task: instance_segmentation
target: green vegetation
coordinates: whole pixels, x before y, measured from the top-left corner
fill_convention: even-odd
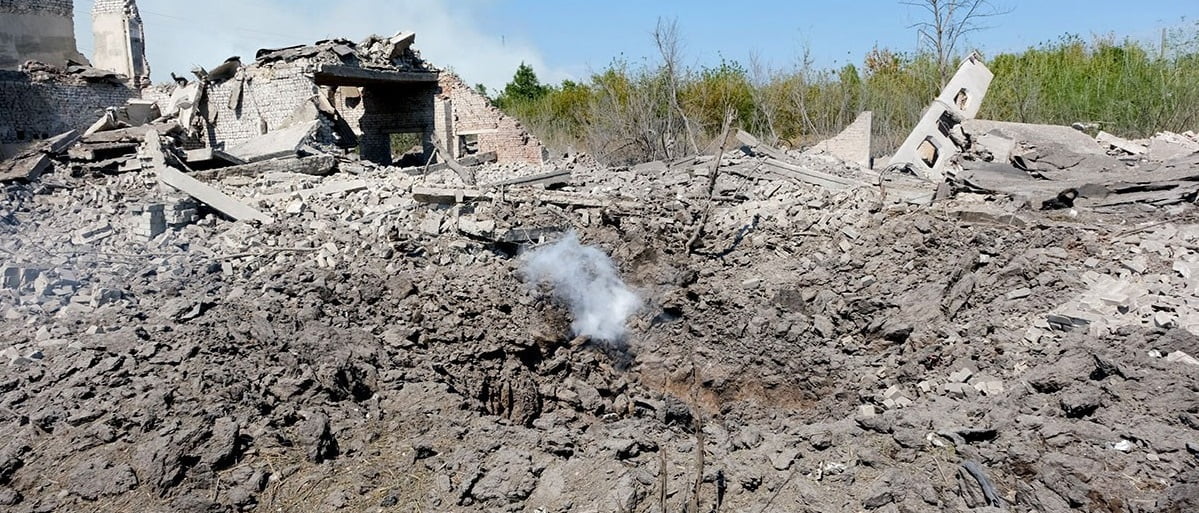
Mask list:
[[[888,152],[900,143],[943,84],[937,55],[932,52],[902,53],[876,48],[866,55],[861,66],[848,65],[836,70],[815,69],[807,59],[791,70],[763,70],[724,59],[718,66],[698,69],[677,69],[678,56],[663,50],[663,63],[644,62],[640,66],[617,60],[582,83],[541,84],[531,67],[523,64],[496,100],[498,106],[521,120],[554,149],[585,151],[610,162],[676,157],[707,145],[719,132],[726,110],[733,113],[733,125],[783,145],[801,146],[838,132],[864,110],[874,110],[876,152]],[[1105,38],[1087,42],[1073,35],[1017,53],[983,57],[996,76],[980,117],[1034,123],[1070,124],[1076,122],[1097,123],[1106,131],[1137,138],[1165,130],[1180,131],[1199,129],[1199,24],[1184,30],[1174,29],[1154,49],[1136,41]]]

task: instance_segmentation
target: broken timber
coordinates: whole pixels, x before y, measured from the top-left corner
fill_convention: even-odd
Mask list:
[[[443,163],[450,167],[460,178],[464,184],[472,186],[476,184],[474,172],[458,163],[441,143],[439,139],[434,137],[432,142],[438,154],[443,159]]]

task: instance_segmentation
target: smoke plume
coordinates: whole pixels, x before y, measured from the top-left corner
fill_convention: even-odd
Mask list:
[[[626,319],[640,308],[640,299],[622,280],[611,260],[605,253],[594,247],[581,245],[575,233],[571,232],[558,242],[538,249],[526,255],[523,270],[530,283],[551,285],[555,298],[566,304],[573,318],[572,327],[575,336],[588,336],[594,340],[609,341],[618,341],[623,339],[626,333]]]

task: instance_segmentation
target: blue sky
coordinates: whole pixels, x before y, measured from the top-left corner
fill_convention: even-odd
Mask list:
[[[859,63],[873,45],[906,52],[918,44],[912,24],[920,20],[920,11],[894,0],[860,0],[856,2],[763,0],[738,2],[698,0],[586,1],[476,0],[208,0],[200,4],[171,0],[139,0],[146,26],[150,60],[155,80],[162,81],[171,71],[184,72],[197,64],[211,67],[231,55],[252,56],[257,48],[284,46],[336,36],[359,40],[371,33],[391,34],[408,29],[418,32],[417,46],[430,62],[453,69],[471,83],[482,82],[492,88],[501,88],[521,61],[531,63],[543,80],[582,79],[619,57],[634,63],[657,55],[650,35],[658,19],[677,20],[686,65],[715,65],[722,57],[748,64],[751,58],[774,70],[793,67],[806,51],[820,68]],[[971,34],[967,45],[991,54],[1022,49],[1071,33],[1087,37],[1111,34],[1157,43],[1162,28],[1194,23],[1199,10],[1195,0],[1141,0],[1134,3],[1115,0],[995,0],[1013,11],[988,22],[990,29]],[[85,55],[90,52],[90,0],[76,0],[78,43]]]

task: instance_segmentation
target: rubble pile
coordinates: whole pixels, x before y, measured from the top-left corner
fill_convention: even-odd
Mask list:
[[[1193,272],[1196,234],[1193,208],[1039,211],[965,192],[931,207],[910,205],[912,179],[896,176],[880,188],[877,174],[831,157],[785,153],[758,142],[727,153],[607,170],[582,157],[535,169],[483,163],[475,171],[482,186],[468,187],[451,168],[420,172],[344,162],[335,174],[195,172],[223,197],[260,212],[271,222],[230,222],[210,205],[160,185],[161,168],[180,165],[170,140],[154,138],[138,148],[141,171],[70,175],[71,150],[55,155],[55,172],[7,187],[3,275],[7,368],[0,413],[7,432],[0,497],[12,511],[93,508],[187,511],[457,509],[634,511],[678,507],[692,500],[734,511],[764,507],[803,511],[959,509],[1008,506],[1041,511],[1109,508],[1156,511],[1191,503],[1198,404],[1185,386],[1197,374]],[[570,231],[612,256],[645,303],[617,344],[575,338],[567,310],[521,280],[521,252]]]
[[[1188,133],[1128,142],[1102,133],[1098,140],[1071,128],[958,120],[935,170],[945,178],[870,169],[867,158],[783,151],[739,131],[727,152],[610,168],[580,154],[542,165],[502,163],[484,153],[404,168],[384,166],[311,143],[309,126],[277,130],[252,158],[234,148],[190,148],[184,106],[150,119],[131,105],[106,114],[88,134],[68,133],[27,148],[3,167],[0,353],[0,505],[7,511],[671,511],[1190,511],[1199,503],[1199,406],[1193,386],[1199,373],[1199,218],[1193,205],[1196,150]],[[618,337],[579,336],[571,308],[526,272],[528,252],[570,237],[610,258],[640,305]],[[392,56],[407,49],[400,36],[351,46],[341,40],[259,54],[259,61],[299,53]]]

